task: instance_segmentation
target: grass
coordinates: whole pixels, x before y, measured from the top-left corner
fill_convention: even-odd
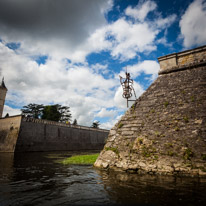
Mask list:
[[[191,159],[194,155],[194,154],[190,148],[187,148],[184,153],[183,156],[184,159],[187,160],[191,160]]]
[[[87,165],[94,164],[96,160],[99,155],[100,154],[91,154],[89,155],[78,155],[67,158],[62,161],[61,162],[61,163],[66,164],[80,164]]]
[[[169,102],[167,100],[165,103],[164,101],[164,105],[166,108],[169,104]]]
[[[189,122],[189,118],[186,116],[184,117],[183,118],[186,124],[187,123]]]
[[[114,147],[105,147],[106,152],[107,151],[111,150],[112,151],[118,155],[119,155],[119,153],[118,148]]]
[[[119,122],[118,128],[120,128],[125,124],[120,123]]]

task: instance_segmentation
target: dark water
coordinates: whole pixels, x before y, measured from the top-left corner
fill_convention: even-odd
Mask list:
[[[144,175],[140,175],[103,171],[95,169],[91,166],[63,165],[56,162],[57,159],[69,156],[69,153],[34,153],[12,154],[0,154],[0,206],[15,205],[35,205],[33,206],[46,205],[50,206],[57,205],[131,205],[206,205],[206,179],[191,178],[187,178]]]

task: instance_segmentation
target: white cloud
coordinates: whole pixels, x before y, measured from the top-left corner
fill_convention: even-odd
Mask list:
[[[111,57],[122,61],[126,61],[135,58],[141,52],[148,53],[156,49],[157,37],[159,33],[170,26],[175,20],[176,16],[172,15],[165,18],[155,15],[152,21],[146,18],[150,12],[157,12],[157,4],[153,1],[140,2],[137,7],[132,8],[128,7],[122,17],[109,24],[106,20],[104,14],[110,10],[113,5],[113,1],[97,0],[74,0],[72,1],[62,0],[57,4],[55,0],[45,0],[42,4],[42,0],[31,0],[29,4],[27,0],[9,1],[0,1],[0,36],[3,41],[0,44],[0,74],[5,76],[5,80],[9,90],[7,96],[7,100],[13,104],[20,107],[29,103],[48,104],[53,104],[58,103],[64,105],[70,106],[73,118],[78,120],[78,124],[90,126],[95,117],[108,117],[111,119],[106,123],[101,124],[102,127],[111,128],[112,124],[117,121],[116,117],[121,112],[126,110],[126,100],[122,98],[122,89],[119,85],[118,71],[111,71],[108,65],[109,60],[103,63],[87,64],[86,59],[87,55],[93,52],[99,53],[103,51],[107,51],[111,53]],[[144,61],[134,65],[128,66],[128,70],[134,78],[143,73],[151,75],[152,80],[156,78],[159,66],[155,61]],[[34,59],[40,55],[49,55],[45,64],[38,65]],[[138,98],[144,91],[140,83],[134,82],[134,88]],[[5,46],[7,42],[13,42],[20,43],[20,48],[15,51]],[[163,43],[164,39],[158,41]],[[74,64],[76,61],[81,64]],[[12,16],[8,15],[12,12]]]
[[[127,67],[128,72],[130,72],[132,77],[135,79],[138,76],[143,72],[146,74],[151,75],[151,80],[153,80],[158,76],[158,72],[160,68],[159,64],[155,61],[150,60],[146,60],[144,61],[134,65],[130,66]],[[123,72],[122,70],[121,75]]]
[[[96,117],[107,117],[114,118],[117,114],[118,113],[117,110],[107,110],[106,108],[102,108],[96,115]]]
[[[206,43],[206,2],[203,0],[195,0],[195,1],[191,3],[187,9],[182,17],[179,26],[180,24],[181,33],[184,40],[184,46],[186,47],[190,47],[196,45],[202,45]]]
[[[110,121],[103,123],[100,125],[100,128],[111,129],[119,120],[122,116],[123,115],[118,115],[115,119],[111,119]]]
[[[111,50],[111,55],[116,58],[120,58],[124,61],[125,60],[132,59],[136,56],[138,52],[152,51],[156,49],[156,46],[154,45],[154,41],[158,32],[159,31],[155,30],[146,23],[133,23],[123,18],[118,20],[108,27],[108,33],[116,39],[113,42],[113,46]]]
[[[136,19],[140,21],[144,21],[144,19],[145,19],[149,12],[153,11],[157,8],[157,4],[153,1],[149,1],[151,0],[145,2],[141,1],[139,3],[136,7],[132,8],[131,6],[127,7],[126,12],[125,10],[126,15],[133,17],[135,19]]]
[[[57,103],[70,106],[73,117],[77,119],[79,124],[87,125],[90,126],[92,121],[95,116],[97,111],[104,107],[114,107],[113,97],[115,92],[114,89],[119,83],[116,79],[106,79],[100,74],[94,73],[87,65],[79,66],[71,65],[65,60],[48,59],[45,65],[39,65],[34,61],[22,55],[18,54],[1,43],[0,44],[0,58],[1,66],[0,71],[5,77],[5,81],[8,88],[8,92],[7,99],[14,104],[22,106],[31,103],[46,104]]]
[[[175,21],[177,17],[176,14],[173,14],[171,15],[166,18],[162,18],[160,17],[157,19],[156,20],[154,23],[158,26],[156,27],[163,29],[169,27],[173,22],[174,24],[174,20]]]
[[[95,73],[99,73],[106,74],[109,72],[108,67],[108,65],[104,65],[97,63],[91,66],[93,67],[91,67],[94,71]]]
[[[153,1],[142,1],[134,8],[128,7],[125,11],[124,15],[129,15],[132,19],[129,20],[123,17],[110,24],[107,23],[104,14],[112,8],[113,4],[113,0],[86,0],[77,0],[73,1],[61,0],[57,5],[55,0],[45,0],[43,5],[40,0],[31,0],[29,4],[26,0],[20,0],[16,2],[9,0],[0,2],[0,37],[6,42],[19,42],[21,46],[18,50],[18,52],[27,56],[49,55],[50,57],[58,59],[67,58],[74,62],[85,62],[86,56],[93,52],[110,51],[113,58],[119,58],[123,61],[135,58],[141,52],[150,52],[156,50],[155,40],[160,32],[171,25],[175,20],[176,16],[174,15],[164,18],[157,14],[152,21],[146,19],[148,12],[157,12],[157,4]]]
[[[6,105],[4,105],[3,116],[4,117],[8,112],[9,116],[17,115],[20,115],[21,113],[20,109],[15,109],[10,107]]]
[[[107,24],[104,14],[112,8],[113,4],[112,0],[86,0],[58,0],[58,4],[56,0],[44,0],[44,3],[40,0],[20,0],[16,1],[10,0],[6,1],[0,1],[0,28],[1,26],[0,35],[1,39],[7,42],[17,42],[21,43],[20,51],[28,55],[37,55],[44,54],[59,58],[68,58],[73,61],[84,61],[86,56],[94,46],[92,42],[88,43],[91,35],[94,40],[99,37],[98,29]],[[98,49],[103,49],[103,47],[99,39]]]
[[[113,58],[118,59],[118,58],[122,61],[126,61],[134,58],[139,55],[137,54],[142,52],[147,53],[156,50],[157,35],[162,31],[170,26],[177,19],[175,14],[169,16],[163,19],[160,14],[156,15],[152,21],[145,19],[149,12],[153,12],[156,11],[157,7],[156,3],[153,1],[146,1],[145,3],[141,2],[134,8],[128,7],[125,11],[125,15],[129,15],[132,19],[128,19],[124,16],[120,18],[108,25],[104,26],[96,31],[89,39],[90,43],[89,43],[91,50],[95,51],[99,51],[104,50],[110,51]],[[88,49],[89,47],[84,46]]]

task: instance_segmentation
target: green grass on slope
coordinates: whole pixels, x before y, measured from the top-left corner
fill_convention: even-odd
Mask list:
[[[63,164],[94,164],[96,160],[99,155],[100,154],[91,154],[89,155],[78,155],[67,158],[62,161]]]

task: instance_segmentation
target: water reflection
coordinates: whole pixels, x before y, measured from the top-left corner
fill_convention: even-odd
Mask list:
[[[132,174],[117,172],[112,172],[98,171],[97,169],[97,173],[101,175],[104,182],[105,188],[111,198],[115,200],[116,203],[139,204],[166,205],[206,205],[206,196],[205,198],[206,190],[206,180],[204,179],[185,177],[160,176],[150,175],[140,175]]]
[[[0,154],[0,206],[15,205],[83,205],[89,205],[134,204],[167,205],[206,205],[206,183],[205,179],[191,178],[178,178],[162,176],[139,175],[116,172],[103,171],[95,169],[91,166],[63,165],[56,162],[57,159],[66,157],[73,154],[68,153],[40,153],[4,154]]]
[[[13,168],[14,154],[12,153],[0,153],[0,183],[5,182],[6,182],[11,179],[11,178],[13,174]]]

